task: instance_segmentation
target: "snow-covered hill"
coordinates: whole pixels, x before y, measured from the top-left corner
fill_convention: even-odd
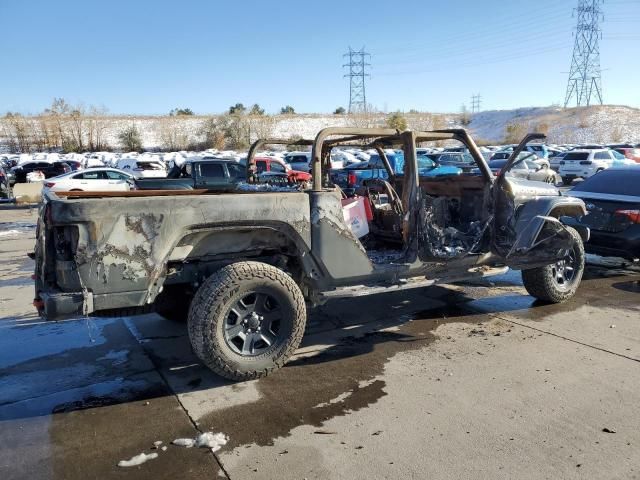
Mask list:
[[[595,106],[586,108],[563,109],[558,107],[535,107],[496,111],[487,111],[473,114],[467,127],[480,142],[499,143],[504,142],[508,125],[517,132],[540,131],[546,132],[550,143],[574,143],[593,142],[604,143],[628,141],[640,142],[640,109],[623,106]],[[101,132],[108,146],[116,149],[120,148],[118,134],[133,123],[140,131],[144,148],[149,150],[166,149],[168,141],[180,138],[184,144],[196,144],[203,140],[203,126],[211,117],[196,116],[188,117],[109,116],[100,118]],[[313,138],[320,129],[331,126],[383,126],[387,116],[381,112],[359,116],[318,114],[292,115],[277,115],[258,120],[251,132],[252,141],[257,136],[268,136],[287,139],[296,137]],[[406,117],[409,128],[419,130],[461,127],[461,115],[456,113],[444,114],[406,113]],[[0,118],[0,150],[8,145],[12,127],[6,118]],[[27,117],[25,123],[36,132],[41,122],[38,117]]]
[[[523,108],[513,110],[489,111],[474,114],[469,127],[476,137],[494,142],[501,141],[505,138],[506,129],[508,125],[513,124],[523,125],[529,131],[539,130],[547,133],[549,141],[555,143],[583,143],[587,142],[606,143],[629,141],[640,142],[640,109],[623,106],[593,106],[586,108],[579,108],[563,109],[559,107],[545,107]]]

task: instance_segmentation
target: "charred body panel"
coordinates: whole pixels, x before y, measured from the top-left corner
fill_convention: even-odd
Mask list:
[[[292,192],[285,195],[270,193],[255,195],[207,195],[181,198],[179,205],[175,198],[165,197],[62,200],[51,194],[42,213],[38,235],[38,271],[37,296],[55,293],[84,293],[84,312],[152,303],[169,274],[168,265],[171,261],[198,262],[239,252],[229,239],[229,231],[236,232],[232,235],[239,245],[249,248],[252,244],[263,253],[268,239],[283,238],[281,242],[268,244],[273,249],[294,244],[296,254],[310,250],[311,239],[308,197],[303,193]],[[264,231],[272,232],[272,236],[264,235]],[[45,226],[44,215],[48,218]]]

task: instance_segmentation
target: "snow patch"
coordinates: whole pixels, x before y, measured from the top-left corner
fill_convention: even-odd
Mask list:
[[[206,432],[199,435],[195,438],[179,438],[174,440],[172,444],[189,448],[193,447],[194,445],[200,448],[210,448],[214,452],[218,451],[222,446],[226,445],[229,439],[224,433],[218,433]]]
[[[149,460],[157,458],[159,454],[155,453],[145,454],[144,452],[135,456],[128,460],[121,460],[118,464],[119,467],[131,467],[141,465]]]
[[[0,231],[0,236],[5,236],[20,235],[21,233],[20,231],[16,230],[10,230],[6,231]]]
[[[332,399],[327,402],[324,402],[317,405],[312,408],[321,408],[329,406],[334,404],[343,402],[345,400],[350,397],[353,393],[354,392],[350,390],[348,391],[343,393]]]
[[[203,447],[210,448],[214,453],[218,450],[228,442],[228,437],[222,433],[218,433],[214,434],[210,432],[205,432],[207,433],[203,433],[196,438],[196,445],[201,448]]]
[[[182,447],[190,448],[194,446],[196,442],[195,439],[191,438],[179,438],[172,441],[172,444],[179,446],[184,446]]]

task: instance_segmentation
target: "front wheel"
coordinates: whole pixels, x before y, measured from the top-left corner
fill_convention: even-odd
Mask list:
[[[565,227],[573,239],[573,244],[565,257],[550,265],[521,271],[524,287],[531,296],[548,303],[560,303],[566,301],[574,295],[579,285],[584,272],[585,254],[582,239],[577,231],[570,227]]]
[[[259,378],[284,365],[299,345],[305,329],[306,319],[306,309],[304,297],[300,289],[289,275],[273,266],[258,262],[249,261],[235,263],[222,268],[206,280],[196,293],[189,310],[188,325],[189,337],[195,353],[206,366],[223,377],[238,381]]]

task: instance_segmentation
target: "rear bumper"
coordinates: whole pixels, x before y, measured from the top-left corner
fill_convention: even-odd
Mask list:
[[[39,300],[42,301],[37,304],[39,314],[43,317],[49,320],[61,320],[66,318],[75,317],[83,314],[84,310],[84,298],[82,293],[40,293]]]
[[[640,225],[634,225],[621,232],[614,233],[595,230],[591,230],[591,239],[585,246],[586,252],[604,256],[613,256],[631,259],[640,258]]]
[[[69,318],[92,314],[94,312],[124,308],[131,308],[143,306],[147,304],[148,291],[140,291],[120,292],[105,294],[94,294],[90,292],[85,293],[79,292],[48,292],[40,291],[34,303],[40,315],[47,320],[63,320]]]

